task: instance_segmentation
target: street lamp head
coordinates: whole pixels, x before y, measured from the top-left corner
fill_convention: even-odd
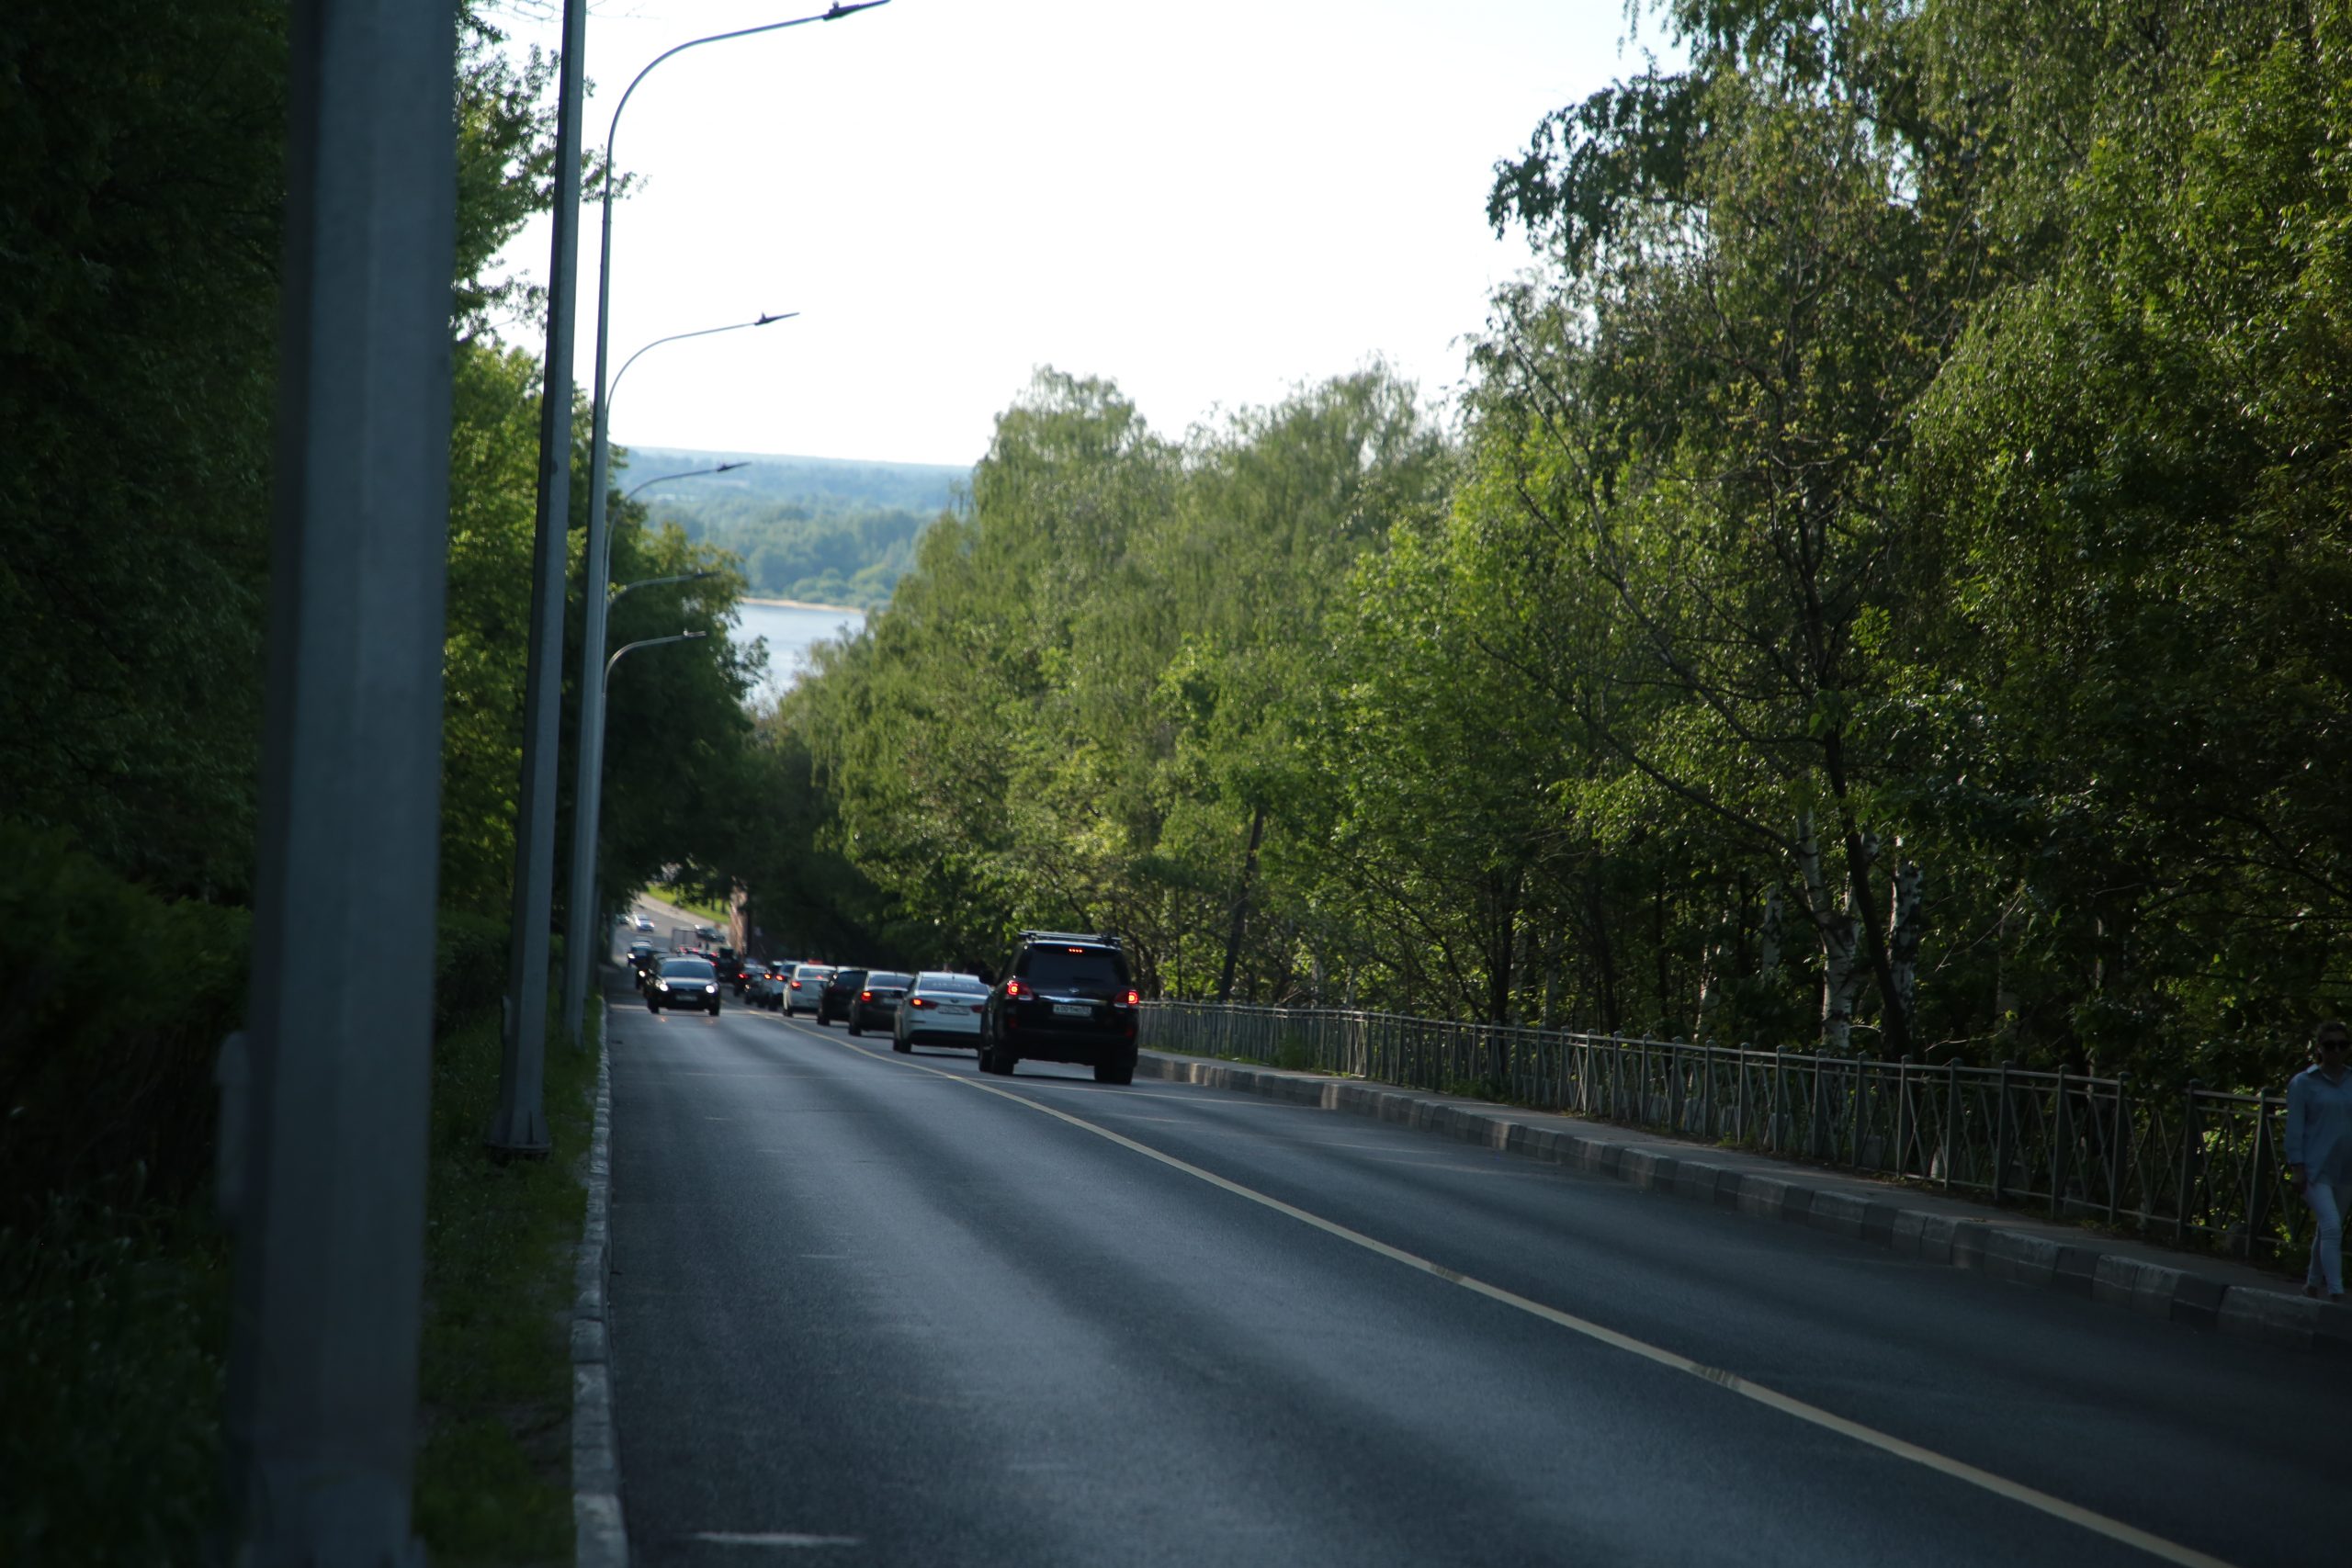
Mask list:
[[[718,465],[709,471],[715,474],[726,472],[750,466],[749,460],[738,460]]]
[[[801,313],[797,310],[777,314],[763,313],[751,324],[755,327],[766,325],[775,321],[796,318]]]
[[[862,0],[858,3],[844,5],[836,0],[822,16],[821,20],[830,22],[855,13],[887,4],[889,0]]]

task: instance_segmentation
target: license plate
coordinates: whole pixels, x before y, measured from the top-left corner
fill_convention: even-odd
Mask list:
[[[937,1009],[941,1014],[967,1014],[971,1010],[964,1006],[943,1004]]]
[[[1060,1017],[1088,1018],[1091,1016],[1094,1010],[1091,1005],[1075,1003],[1056,1003],[1053,1008],[1054,1016]]]

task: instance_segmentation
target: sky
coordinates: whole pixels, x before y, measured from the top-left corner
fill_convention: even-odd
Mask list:
[[[610,339],[613,367],[659,337],[797,310],[796,320],[652,348],[613,398],[612,439],[627,445],[965,465],[986,452],[995,421],[1044,367],[1114,381],[1153,428],[1171,436],[1381,359],[1445,408],[1493,288],[1531,265],[1523,237],[1495,238],[1484,217],[1493,164],[1523,148],[1540,117],[1641,67],[1622,0],[1201,0],[1181,6],[1114,0],[895,0],[851,17],[685,50],[646,75],[616,131],[614,158],[639,186],[616,206]],[[629,79],[675,43],[822,9],[822,0],[601,0],[588,21],[586,140],[601,146]],[[583,214],[574,363],[583,386],[594,378],[597,219],[593,203]],[[541,219],[507,248],[505,272],[545,281],[552,229]],[[514,47],[558,41],[560,19],[505,11]]]

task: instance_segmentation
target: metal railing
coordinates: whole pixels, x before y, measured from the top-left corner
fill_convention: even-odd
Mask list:
[[[1437,1021],[1375,1012],[1160,1001],[1142,1009],[1141,1043],[1154,1049],[1356,1077],[1431,1091],[1470,1094],[1846,1168],[2166,1237],[2269,1264],[2300,1255],[2301,1206],[2290,1197],[2283,1157],[2284,1099],[2206,1090],[2193,1081],[2177,1090],[2151,1092],[2128,1077],[1838,1056]]]

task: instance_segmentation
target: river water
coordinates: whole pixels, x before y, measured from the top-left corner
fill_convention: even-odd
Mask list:
[[[765,684],[752,694],[754,705],[764,706],[793,683],[808,667],[809,647],[820,640],[836,638],[863,626],[863,611],[825,606],[797,606],[742,600],[739,605],[740,617],[732,633],[739,645],[748,646],[756,639],[765,639],[770,661]]]

